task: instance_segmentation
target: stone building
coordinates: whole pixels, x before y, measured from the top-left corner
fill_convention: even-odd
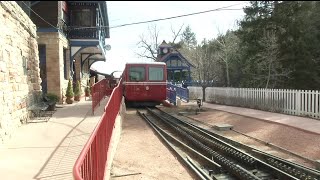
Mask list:
[[[36,27],[35,25],[28,16],[19,6],[15,1],[1,1],[0,4],[0,53],[0,142],[9,137],[18,126],[28,118],[28,114],[27,107],[32,103],[33,95],[41,92],[40,82],[41,83],[40,75]]]
[[[42,94],[51,93],[56,94],[60,99],[60,103],[63,103],[63,97],[65,94],[68,80],[72,79],[74,83],[78,80],[83,81],[82,84],[89,78],[90,67],[94,62],[101,61],[105,61],[107,47],[105,39],[110,37],[109,32],[109,26],[106,1],[0,1],[0,24],[1,22],[0,44],[0,142],[9,137],[17,127],[29,117],[30,113],[27,109],[38,100]]]
[[[89,78],[90,67],[94,62],[101,61],[105,61],[106,53],[106,38],[110,38],[109,31],[109,26],[106,1],[23,1],[29,2],[30,18],[37,25],[37,30],[39,49],[40,71],[40,76],[42,80],[41,84],[43,93],[52,93],[58,95],[62,104],[62,99],[65,94],[68,80],[72,78],[74,86],[79,79],[84,86]],[[26,8],[26,3],[22,3],[21,7]]]

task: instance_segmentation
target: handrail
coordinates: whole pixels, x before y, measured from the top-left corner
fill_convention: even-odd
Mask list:
[[[176,104],[176,91],[170,87],[167,87],[166,92],[167,90],[167,98],[169,101],[169,102],[174,104],[175,106]]]
[[[116,117],[119,113],[122,100],[122,86],[120,82],[112,92],[109,101],[108,101],[103,114],[84,147],[81,152],[74,166],[73,171],[73,176],[75,180],[83,180],[92,179],[97,180],[104,179],[105,168],[108,158],[108,151],[112,133]]]
[[[99,107],[100,106],[100,102],[102,99],[106,94],[106,87],[107,83],[106,79],[103,79],[93,85],[92,88],[92,114],[94,114],[94,110],[99,103]]]
[[[184,101],[189,102],[189,89],[177,86],[170,83],[168,83],[167,86],[167,88],[171,88],[172,90],[176,91],[176,96],[177,96],[182,100],[186,100]]]

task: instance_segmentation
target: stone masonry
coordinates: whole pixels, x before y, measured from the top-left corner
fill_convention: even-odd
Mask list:
[[[39,38],[38,40],[38,44],[46,45],[46,58],[47,80],[47,85],[48,93],[52,93],[57,95],[60,99],[60,103],[62,103],[62,99],[66,92],[69,77],[70,71],[69,51],[68,46],[68,40],[59,32],[38,32],[37,34]],[[66,53],[67,79],[64,78],[64,60],[63,49],[67,49]]]
[[[41,92],[40,82],[41,84],[39,65],[38,48],[36,31],[36,27],[34,24],[15,1],[1,1],[0,4],[0,61],[0,143],[10,137],[17,127],[29,117],[28,114],[27,108],[32,102],[33,94]]]

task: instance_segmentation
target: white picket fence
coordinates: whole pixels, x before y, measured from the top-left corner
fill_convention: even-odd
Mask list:
[[[275,89],[246,88],[229,88],[211,87],[207,87],[205,93],[207,102],[213,102],[218,104],[222,104],[236,106],[252,108],[257,109],[274,112],[289,114],[291,115],[304,116],[320,119],[320,92],[312,90],[297,90]],[[189,87],[189,99],[195,99],[200,97],[202,98],[202,87]]]
[[[191,99],[195,100],[193,99],[198,99],[198,98],[202,99],[203,96],[202,87],[187,86],[189,87],[187,87],[189,90],[189,97],[190,101]]]

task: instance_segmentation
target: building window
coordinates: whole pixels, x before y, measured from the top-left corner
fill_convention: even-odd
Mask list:
[[[171,60],[171,66],[176,67],[178,66],[178,63],[176,59],[172,59],[174,60]]]
[[[131,67],[129,71],[129,80],[135,82],[141,81],[145,81],[145,68],[143,67]]]
[[[93,14],[91,10],[89,9],[81,9],[77,10],[72,10],[72,25],[75,26],[93,26]]]
[[[164,78],[163,68],[159,67],[149,67],[149,80],[152,81],[162,81]]]
[[[178,62],[177,66],[182,66],[181,63],[181,61],[179,60],[177,60],[177,64]]]
[[[171,67],[171,61],[170,60],[166,62],[167,67]]]

